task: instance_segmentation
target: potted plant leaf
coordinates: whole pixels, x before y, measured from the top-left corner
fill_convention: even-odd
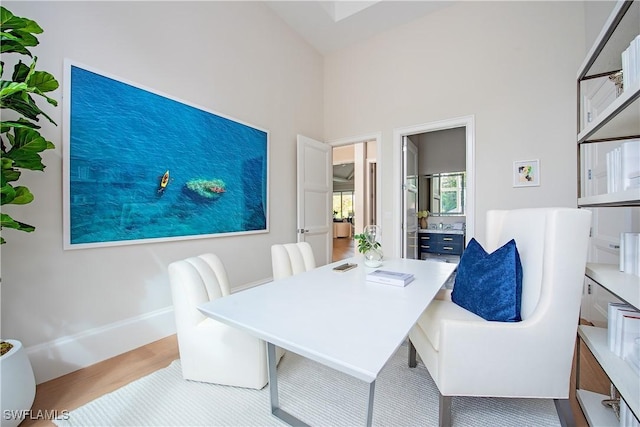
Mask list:
[[[0,61],[0,105],[2,113],[0,132],[0,143],[2,152],[0,181],[1,189],[1,205],[11,204],[22,205],[30,203],[35,198],[26,186],[16,184],[24,170],[43,171],[45,166],[42,162],[41,152],[55,148],[54,144],[40,135],[38,122],[43,118],[56,125],[52,119],[38,107],[34,97],[44,99],[55,107],[58,102],[45,94],[60,87],[58,81],[48,72],[36,70],[37,59],[28,49],[39,44],[36,34],[44,32],[35,21],[13,15],[9,10],[0,6],[0,49],[3,61]],[[35,227],[15,219],[6,213],[1,212],[0,232],[6,228],[27,232],[35,231]],[[5,61],[16,60],[10,80],[5,80]],[[32,60],[28,66],[15,56],[28,56]],[[5,243],[4,237],[0,234],[0,245]]]
[[[24,170],[43,171],[45,167],[40,153],[56,146],[41,135],[39,122],[42,117],[55,125],[57,124],[37,105],[35,99],[42,99],[56,107],[58,102],[45,94],[59,88],[59,82],[48,72],[36,70],[37,58],[32,55],[29,49],[39,44],[36,34],[43,33],[42,28],[33,20],[13,15],[7,8],[0,6],[0,52],[2,56],[0,63],[0,100],[1,114],[0,135],[1,157],[0,194],[2,207],[7,204],[22,205],[32,202],[34,197],[28,187],[17,184]],[[20,340],[0,340],[1,348],[0,352],[2,409],[3,418],[2,426],[15,426],[19,424],[33,403],[35,395],[35,380],[31,364]],[[0,215],[0,245],[6,242],[1,232],[5,229],[12,229],[25,232],[33,232],[35,227],[15,219],[4,211]],[[9,79],[5,80],[5,61],[9,61],[14,65]],[[21,57],[29,57],[29,64],[23,63]]]

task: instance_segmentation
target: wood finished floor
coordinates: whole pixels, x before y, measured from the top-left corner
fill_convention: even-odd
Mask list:
[[[37,386],[35,401],[32,407],[32,415],[42,411],[71,411],[101,396],[164,367],[168,366],[172,361],[179,358],[177,336],[173,335],[115,357],[41,384]],[[582,388],[605,394],[609,392],[609,383],[604,373],[591,354],[584,346],[581,352],[581,384]],[[580,409],[575,396],[575,360],[571,383],[570,403],[577,427],[584,427],[588,425]],[[353,256],[353,239],[336,239],[334,250],[334,261],[344,259]],[[51,426],[54,424],[48,420],[26,419],[19,427],[32,427]]]
[[[348,258],[353,257],[355,253],[354,244],[355,240],[353,238],[346,237],[342,238],[333,238],[333,257],[332,259],[334,262]]]

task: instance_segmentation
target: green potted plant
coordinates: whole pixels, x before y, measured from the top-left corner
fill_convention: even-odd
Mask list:
[[[53,124],[57,125],[48,115],[41,110],[34,100],[34,96],[44,98],[50,105],[57,106],[57,101],[45,95],[59,87],[58,81],[48,72],[36,70],[37,57],[33,57],[29,49],[39,44],[36,35],[44,31],[35,21],[25,18],[17,17],[4,7],[0,7],[0,47],[3,59],[0,63],[0,105],[2,113],[0,132],[0,144],[2,153],[0,182],[1,190],[1,205],[10,204],[23,205],[32,202],[34,197],[29,188],[17,184],[23,170],[43,171],[45,166],[42,162],[41,152],[55,148],[54,144],[40,135],[38,122],[42,116]],[[34,231],[35,227],[17,220],[6,213],[1,212],[0,230],[8,228],[26,232]],[[5,80],[5,59],[16,60],[10,80]],[[29,66],[15,56],[27,56],[32,59]],[[0,245],[5,243],[4,237],[0,235]]]
[[[373,248],[380,248],[380,243],[376,241],[372,243],[368,240],[366,235],[363,232],[362,234],[358,234],[354,235],[354,238],[357,242],[358,247],[358,251],[363,254],[367,251]]]
[[[35,35],[43,32],[42,28],[33,20],[16,16],[4,7],[0,7],[0,52],[2,56],[0,63],[0,107],[2,112],[0,126],[1,165],[0,184],[1,205],[9,204],[22,205],[32,202],[35,197],[26,186],[16,184],[24,170],[41,171],[45,168],[40,153],[46,150],[55,148],[54,144],[40,135],[38,121],[43,117],[53,124],[57,125],[48,115],[39,108],[34,98],[44,99],[55,107],[58,102],[45,94],[55,90],[60,86],[58,82],[50,73],[36,70],[37,57],[32,56],[29,48],[37,46],[39,42]],[[32,367],[20,340],[0,340],[2,410],[2,414],[18,414],[31,408],[35,395],[35,380]],[[4,228],[27,232],[35,231],[35,227],[15,219],[4,211],[0,215],[0,233]],[[3,419],[3,426],[16,426],[23,420],[25,411],[21,417],[17,416],[10,419]],[[5,60],[14,64],[10,80],[5,80]],[[22,56],[29,56],[30,62],[29,66],[21,61]],[[0,245],[5,243],[4,237],[0,235]]]
[[[381,233],[380,227],[376,225],[369,225],[364,228],[363,233],[355,235],[354,238],[358,243],[358,251],[364,255],[364,265],[371,267],[379,267],[382,263],[383,254],[381,249],[381,245],[378,240],[378,237]]]

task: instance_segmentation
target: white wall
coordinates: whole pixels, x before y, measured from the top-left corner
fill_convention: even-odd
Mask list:
[[[298,132],[321,140],[323,136],[323,58],[261,2],[2,2],[15,14],[36,20],[45,30],[34,53],[39,57],[39,68],[53,73],[62,82],[64,57],[270,131],[270,232],[262,234],[69,251],[62,251],[62,127],[45,126],[44,135],[56,144],[56,150],[45,154],[46,174],[28,173],[24,180],[37,197],[31,205],[5,210],[38,227],[35,233],[2,232],[9,243],[2,247],[2,338],[18,338],[28,348],[38,383],[173,333],[173,317],[166,268],[171,261],[210,251],[220,255],[236,288],[271,278],[270,245],[295,240],[295,143]],[[47,110],[57,123],[62,124],[62,107]],[[62,89],[53,94],[61,101]]]
[[[475,172],[476,176],[476,234],[483,238],[486,211],[490,209],[544,206],[576,206],[576,104],[575,83],[576,73],[585,51],[584,6],[581,2],[533,2],[459,2],[396,29],[390,30],[359,45],[325,56],[325,138],[329,140],[347,135],[382,132],[382,158],[378,159],[382,174],[382,223],[384,251],[388,254],[399,252],[393,236],[386,235],[400,219],[394,217],[393,208],[395,174],[400,174],[399,159],[394,158],[393,129],[475,114],[476,136]],[[513,160],[541,159],[541,187],[512,188],[512,170]]]

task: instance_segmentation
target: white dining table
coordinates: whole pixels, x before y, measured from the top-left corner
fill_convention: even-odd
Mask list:
[[[365,267],[361,256],[330,264],[299,274],[244,290],[199,306],[199,310],[208,317],[238,328],[264,340],[267,344],[268,373],[272,414],[292,425],[306,425],[303,421],[282,409],[279,404],[275,350],[275,345],[362,380],[369,385],[366,426],[370,426],[372,422],[375,381],[381,370],[407,337],[409,331],[455,269],[457,264],[426,260],[394,259],[384,260],[380,269],[414,274],[415,279],[404,287],[366,281],[366,274],[376,269]],[[357,268],[343,272],[335,272],[332,268],[345,262],[358,263]]]

